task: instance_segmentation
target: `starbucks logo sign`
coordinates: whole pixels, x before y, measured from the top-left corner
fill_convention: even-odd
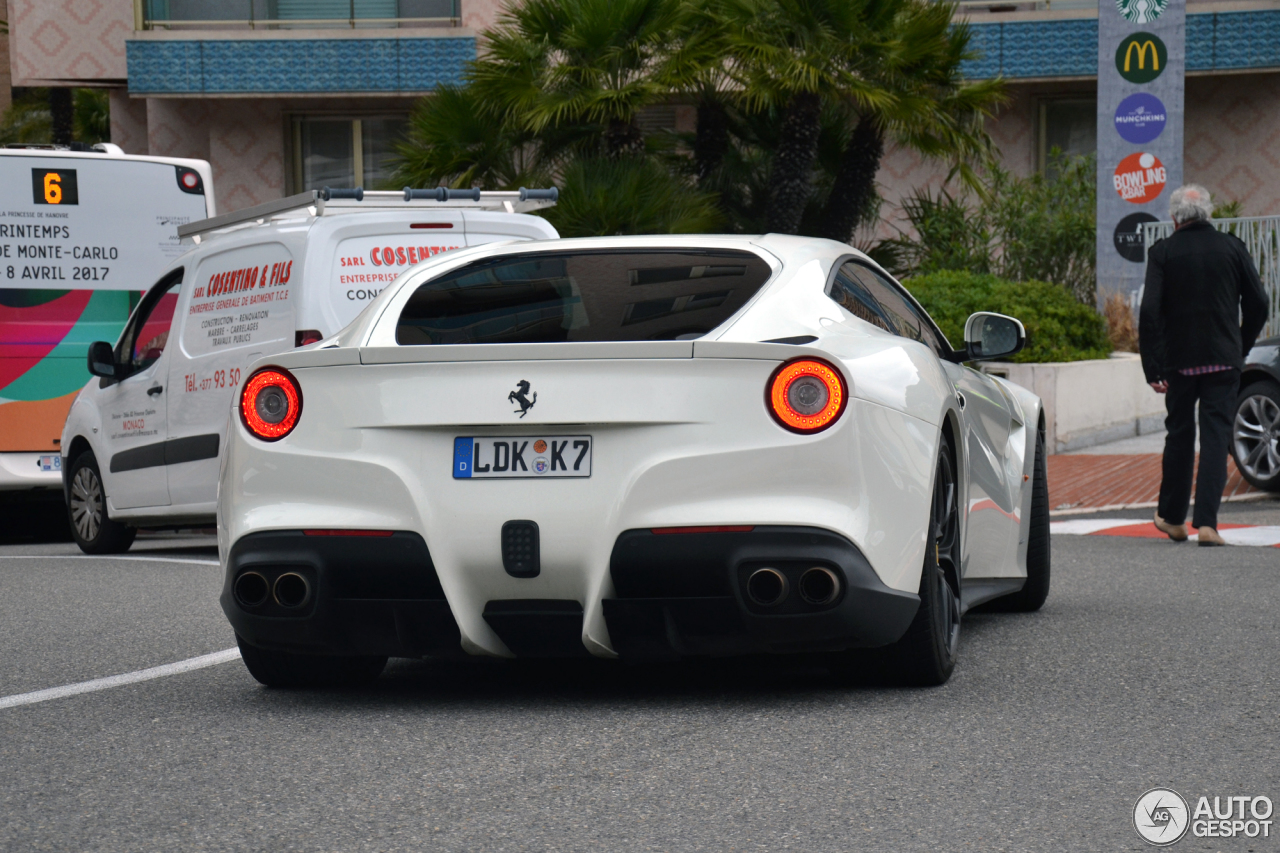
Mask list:
[[[1120,14],[1129,22],[1135,24],[1146,24],[1156,20],[1166,9],[1168,5],[1168,0],[1116,0],[1116,7]]]

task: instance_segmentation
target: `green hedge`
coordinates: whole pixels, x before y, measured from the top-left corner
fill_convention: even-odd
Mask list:
[[[977,311],[991,311],[1015,317],[1023,323],[1028,335],[1028,346],[1011,360],[1018,362],[1053,362],[1105,358],[1112,350],[1103,318],[1092,308],[1079,302],[1063,286],[1037,281],[1014,282],[987,275],[958,271],[944,271],[912,277],[902,282],[928,311],[954,346],[962,346],[964,325],[968,316]]]

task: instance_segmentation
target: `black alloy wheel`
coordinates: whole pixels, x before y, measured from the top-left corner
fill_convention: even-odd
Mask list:
[[[922,568],[919,591],[920,605],[910,626],[898,641],[884,648],[843,652],[830,657],[829,667],[837,677],[857,681],[868,677],[874,681],[914,686],[939,686],[948,680],[955,666],[960,632],[961,604],[958,592],[960,558],[959,487],[948,436],[941,434],[929,522],[929,536]]]
[[[373,681],[381,674],[387,662],[387,656],[350,656],[302,654],[265,649],[252,645],[237,634],[237,641],[243,661],[252,676],[264,686],[280,688],[336,688],[361,686]]]
[[[111,520],[107,512],[107,499],[96,459],[91,451],[83,451],[72,464],[69,481],[68,514],[72,535],[79,548],[85,553],[97,555],[123,553],[129,550],[136,536],[136,529]]]
[[[1231,453],[1243,477],[1254,487],[1267,491],[1280,491],[1280,385],[1271,381],[1260,381],[1247,386],[1238,398],[1233,426]]]

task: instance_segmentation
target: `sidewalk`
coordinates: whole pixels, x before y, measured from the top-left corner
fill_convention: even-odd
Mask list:
[[[1164,432],[1137,437],[1069,453],[1049,456],[1047,460],[1051,515],[1060,516],[1102,510],[1150,508],[1156,506],[1161,478],[1161,464]],[[1227,483],[1224,493],[1224,500],[1248,500],[1264,497],[1268,494],[1255,489],[1244,480],[1229,458]]]

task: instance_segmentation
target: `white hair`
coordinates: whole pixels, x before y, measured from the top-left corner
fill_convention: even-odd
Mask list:
[[[1187,184],[1176,189],[1172,194],[1170,200],[1170,213],[1172,218],[1176,223],[1181,224],[1198,221],[1209,221],[1212,216],[1213,207],[1210,194],[1206,188],[1197,184]]]

